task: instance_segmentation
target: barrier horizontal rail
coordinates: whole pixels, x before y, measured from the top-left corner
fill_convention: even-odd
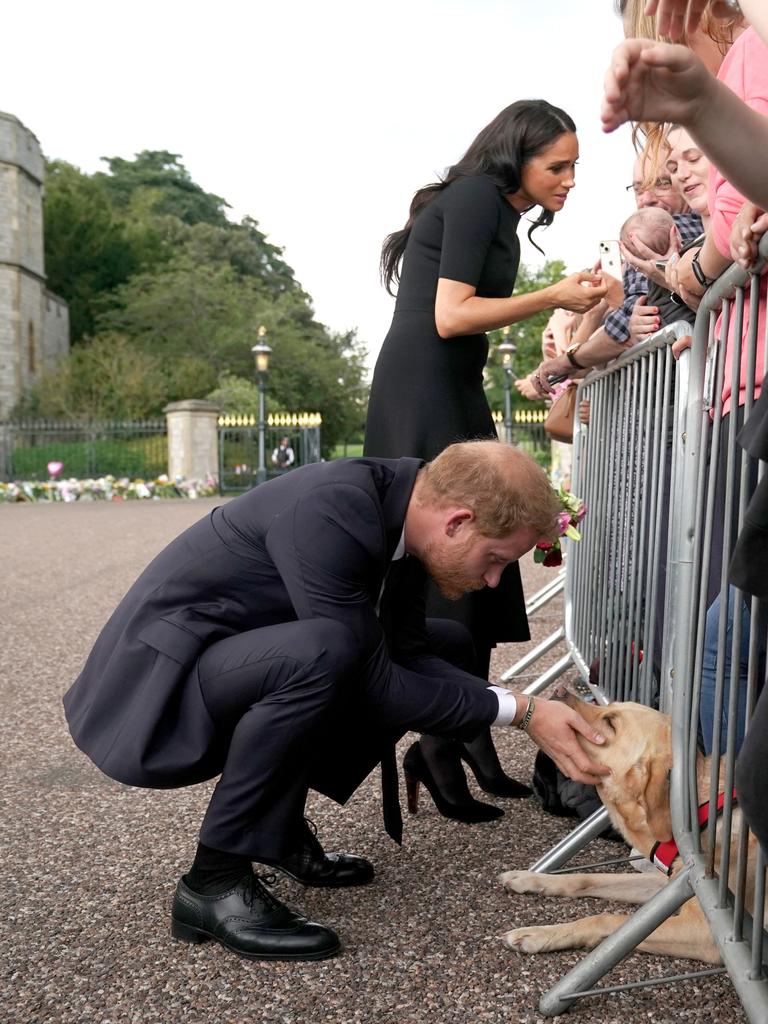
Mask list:
[[[747,728],[763,674],[764,649],[768,639],[757,600],[744,601],[744,595],[728,583],[728,563],[759,468],[736,444],[737,425],[750,413],[756,383],[765,369],[757,365],[759,309],[766,304],[759,277],[768,257],[768,237],[760,242],[761,263],[752,276],[733,266],[707,291],[696,318],[686,388],[673,412],[673,457],[669,496],[669,551],[661,561],[669,569],[664,590],[664,625],[659,698],[671,712],[673,757],[670,790],[673,830],[684,868],[624,926],[599,945],[542,998],[539,1010],[549,1017],[566,1011],[576,999],[595,994],[594,984],[690,898],[695,898],[709,925],[721,957],[750,1022],[768,1021],[768,986],[764,965],[765,864],[733,802],[734,767],[741,733]],[[703,836],[698,826],[698,806],[704,794],[711,800],[723,791],[723,818],[711,814]],[[722,413],[727,349],[729,356],[731,394],[738,395],[743,380],[744,409]],[[636,575],[639,562],[625,564],[619,578],[631,597],[630,575]],[[609,503],[627,490],[604,488],[600,499]],[[631,533],[643,535],[643,513],[633,516]],[[703,761],[699,741],[711,750],[711,761]],[[716,340],[717,312],[722,311],[717,337],[730,339],[726,344]],[[619,610],[613,622],[626,623]],[[662,607],[658,592],[651,604]],[[608,411],[622,408],[616,400]],[[620,526],[612,535],[623,537]]]

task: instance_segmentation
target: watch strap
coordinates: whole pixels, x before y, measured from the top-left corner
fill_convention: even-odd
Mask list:
[[[580,370],[585,368],[575,359],[575,352],[578,351],[579,346],[567,348],[566,353],[565,353],[569,361],[573,367]]]
[[[701,250],[700,248],[693,258],[691,265],[694,275],[699,284],[704,288],[708,288],[714,283],[715,279],[707,277],[700,265],[699,259],[701,254]]]

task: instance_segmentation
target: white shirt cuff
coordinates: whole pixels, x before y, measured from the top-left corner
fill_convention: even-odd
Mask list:
[[[492,685],[487,688],[496,694],[499,704],[499,711],[497,717],[492,723],[493,726],[510,726],[516,716],[518,707],[516,697],[511,691],[499,686]]]

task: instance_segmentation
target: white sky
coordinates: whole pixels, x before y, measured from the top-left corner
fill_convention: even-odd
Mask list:
[[[479,130],[507,104],[519,98],[542,97],[568,110],[578,126],[581,152],[577,186],[552,228],[536,233],[549,258],[562,258],[572,271],[595,262],[600,238],[614,238],[633,205],[623,186],[631,180],[632,148],[627,128],[605,137],[598,126],[603,74],[622,30],[611,0],[263,0],[248,2],[70,0],[65,4],[44,0],[35,4],[6,4],[2,19],[5,42],[0,70],[0,108],[19,117],[37,136],[47,157],[65,159],[89,173],[101,168],[100,156],[130,157],[144,148],[178,152],[196,183],[228,200],[236,218],[252,214],[271,242],[284,248],[284,257],[314,301],[317,317],[334,331],[356,327],[373,361],[390,323],[393,301],[378,283],[378,260],[383,236],[403,225],[412,194],[460,157]],[[542,257],[523,240],[523,262],[539,266]]]

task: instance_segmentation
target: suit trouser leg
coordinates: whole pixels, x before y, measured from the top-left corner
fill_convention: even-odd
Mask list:
[[[350,691],[349,699],[334,717],[330,729],[324,737],[323,755],[315,761],[310,787],[343,804],[384,756],[410,730],[469,741],[474,739],[491,724],[498,708],[496,697],[488,691],[488,683],[480,678],[466,679],[463,689],[478,692],[482,699],[478,706],[476,728],[463,723],[461,736],[457,728],[447,729],[444,724],[461,714],[468,704],[459,687],[446,686],[440,676],[424,675],[419,684],[400,690],[380,690],[373,681],[367,689],[363,679]],[[466,628],[452,620],[426,619],[426,626],[431,654],[471,674],[475,663],[472,639]],[[425,667],[416,665],[416,670],[423,673]]]
[[[222,640],[204,651],[196,667],[202,695],[227,751],[225,763],[204,818],[199,840],[206,846],[256,859],[279,860],[298,843],[308,786],[307,775],[314,741],[357,663],[355,640],[345,626],[329,620],[304,620],[257,629]]]

